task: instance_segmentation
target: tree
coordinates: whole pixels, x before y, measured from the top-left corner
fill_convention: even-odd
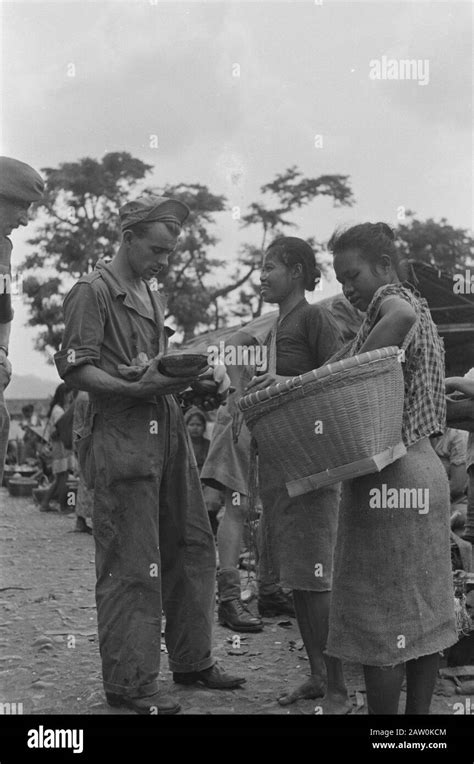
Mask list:
[[[456,271],[463,270],[472,262],[474,255],[474,240],[471,233],[465,229],[452,227],[444,217],[438,222],[430,218],[424,221],[416,220],[414,212],[408,210],[405,214],[408,219],[408,223],[401,223],[396,229],[398,245],[406,256],[437,267],[453,275]]]
[[[35,250],[26,257],[23,267],[23,290],[29,299],[30,309],[29,325],[41,327],[34,347],[48,355],[50,363],[54,352],[59,349],[63,331],[62,301],[75,280],[93,269],[99,258],[111,258],[122,240],[117,209],[132,197],[136,186],[153,168],[125,152],[108,154],[100,161],[88,158],[42,170],[46,179],[46,195],[37,207],[39,227],[34,238],[28,240]],[[206,327],[211,320],[213,295],[203,286],[203,277],[221,262],[206,256],[218,240],[208,230],[214,222],[214,214],[225,209],[226,197],[213,195],[205,186],[180,184],[159,190],[146,189],[142,194],[155,193],[176,197],[184,201],[191,209],[190,217],[174,259],[174,270],[167,275],[164,286],[170,293],[168,316],[173,316],[175,325],[188,337],[192,335],[196,326],[202,322]]]
[[[98,259],[113,256],[121,240],[117,209],[139,191],[135,188],[153,169],[124,151],[106,154],[102,160],[86,158],[42,170],[46,178],[46,195],[37,206],[38,226],[36,234],[29,242],[35,249],[25,258],[23,290],[29,300],[30,312],[29,324],[40,329],[34,345],[50,357],[59,349],[63,330],[62,301],[68,290],[79,277],[93,269]],[[242,245],[235,271],[225,276],[225,283],[215,285],[215,270],[226,264],[211,254],[218,241],[212,230],[218,214],[228,209],[225,196],[213,194],[206,186],[197,183],[169,185],[159,189],[149,188],[140,193],[174,197],[188,204],[190,214],[172,261],[172,266],[164,276],[162,287],[168,297],[167,316],[187,341],[199,330],[220,327],[232,314],[248,318],[259,315],[263,304],[252,277],[259,267],[262,251],[270,237],[295,225],[291,218],[295,211],[321,195],[330,196],[336,204],[351,204],[353,199],[346,175],[328,175],[313,179],[304,178],[296,167],[292,167],[261,188],[262,195],[276,198],[271,207],[260,201],[251,203],[241,223],[244,228],[259,225],[261,235],[259,247],[249,243]],[[239,308],[233,311],[226,297],[241,290]],[[317,251],[319,243],[312,241]]]
[[[92,269],[99,258],[112,255],[120,239],[117,210],[124,203],[138,182],[153,168],[125,152],[113,152],[105,155],[101,161],[89,158],[60,164],[58,168],[43,168],[42,172],[46,180],[46,192],[36,209],[40,224],[36,235],[27,242],[35,248],[32,254],[28,255],[22,268],[24,274],[23,291],[29,299],[31,316],[28,325],[43,327],[36,337],[35,348],[51,356],[59,349],[63,331],[62,302],[67,290],[75,280]],[[49,272],[61,275],[46,276]]]
[[[261,243],[259,248],[249,245],[244,245],[241,254],[241,263],[247,267],[253,267],[252,273],[259,267],[262,253],[271,240],[286,233],[286,229],[296,227],[292,219],[295,211],[312,202],[318,196],[329,196],[333,201],[334,206],[351,206],[355,201],[346,175],[323,175],[317,178],[305,178],[295,165],[277,175],[273,181],[262,186],[260,190],[263,196],[276,199],[270,208],[263,202],[250,203],[248,213],[242,217],[242,227],[258,226],[261,234]],[[252,319],[262,314],[263,302],[258,284],[250,278],[239,294],[241,308],[234,311],[234,315],[244,316],[250,309]],[[307,240],[317,254],[323,250],[322,244],[312,237]],[[325,264],[317,258],[318,265],[323,273],[326,269]]]
[[[173,197],[185,203],[190,208],[190,214],[187,220],[176,251],[173,256],[170,268],[163,279],[163,289],[168,296],[167,317],[173,317],[175,323],[183,332],[185,341],[193,336],[198,325],[202,325],[207,328],[213,321],[213,304],[215,291],[205,283],[207,277],[218,267],[222,266],[224,262],[208,254],[219,240],[211,233],[210,228],[215,222],[214,215],[225,210],[226,200],[225,196],[212,194],[207,187],[199,184],[166,185],[163,189],[148,189],[150,193]]]

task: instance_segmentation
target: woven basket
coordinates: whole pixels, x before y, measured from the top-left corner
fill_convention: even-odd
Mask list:
[[[246,423],[257,443],[260,462],[267,476],[271,475],[280,482],[283,476],[290,498],[343,480],[378,471],[407,453],[401,435],[404,394],[404,379],[397,347],[386,347],[333,363],[241,398],[237,405],[243,413]]]
[[[38,481],[34,479],[30,478],[18,477],[20,478],[10,478],[8,488],[9,492],[12,497],[27,497],[32,496],[33,489],[38,487]]]

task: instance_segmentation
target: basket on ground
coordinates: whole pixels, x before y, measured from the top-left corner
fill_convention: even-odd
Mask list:
[[[32,496],[34,489],[38,487],[38,481],[32,478],[23,477],[13,477],[9,479],[8,489],[11,496],[14,497],[27,497]]]
[[[357,355],[325,366],[241,398],[237,404],[244,415],[246,423],[257,443],[260,463],[266,475],[273,475],[275,480],[284,480],[290,497],[297,496],[340,481],[378,471],[407,453],[401,435],[404,394],[404,378],[397,347],[387,347]]]

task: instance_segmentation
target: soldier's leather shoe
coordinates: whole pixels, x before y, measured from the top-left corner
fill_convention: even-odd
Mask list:
[[[177,713],[182,709],[180,705],[174,697],[157,693],[151,696],[134,698],[126,697],[111,693],[106,692],[106,698],[109,705],[113,707],[127,707],[142,715],[172,715]]]
[[[261,616],[264,617],[286,616],[295,617],[295,612],[292,594],[286,594],[282,591],[278,591],[273,594],[259,596],[258,601],[258,610]]]
[[[246,682],[245,678],[228,675],[215,664],[211,667],[197,672],[173,672],[173,679],[175,683],[186,685],[200,683],[211,689],[236,689]]]
[[[264,626],[261,618],[252,614],[246,605],[242,602],[240,598],[224,601],[219,604],[218,611],[218,619],[220,624],[228,627],[234,631],[241,632],[260,632]]]

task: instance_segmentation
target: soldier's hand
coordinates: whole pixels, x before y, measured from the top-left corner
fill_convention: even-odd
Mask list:
[[[195,377],[169,377],[164,375],[158,371],[159,357],[152,360],[148,368],[141,378],[135,384],[140,392],[140,394],[163,395],[171,394],[181,392],[187,388]]]

